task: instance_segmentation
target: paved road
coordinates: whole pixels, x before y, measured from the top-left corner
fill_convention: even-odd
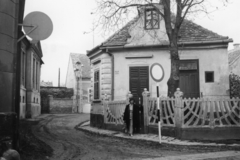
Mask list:
[[[43,115],[39,117],[40,121],[38,125],[33,128],[34,135],[52,147],[54,151],[53,156],[49,158],[52,160],[80,160],[101,159],[105,160],[112,159],[116,160],[121,159],[137,159],[156,158],[170,156],[180,156],[199,153],[213,152],[218,151],[226,150],[227,149],[212,147],[190,147],[167,145],[160,145],[156,143],[142,141],[132,140],[119,139],[117,138],[92,134],[74,129],[75,126],[84,121],[89,120],[89,114],[72,114],[68,115]]]

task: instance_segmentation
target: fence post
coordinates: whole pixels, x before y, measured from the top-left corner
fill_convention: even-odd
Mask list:
[[[142,92],[143,100],[143,106],[144,120],[144,133],[148,133],[148,106],[150,93],[148,92],[146,88],[145,87],[143,94]]]
[[[182,108],[183,108],[182,104],[182,100],[183,92],[179,90],[181,89],[179,88],[177,88],[174,94],[175,100],[175,113],[174,111],[175,116],[174,114],[175,119],[176,135],[179,138],[181,138],[181,130],[183,122],[183,118],[182,117],[183,113],[181,112],[183,112]]]
[[[131,91],[128,91],[127,95],[126,96],[126,105],[129,104],[129,99],[133,97],[133,94],[132,96]]]

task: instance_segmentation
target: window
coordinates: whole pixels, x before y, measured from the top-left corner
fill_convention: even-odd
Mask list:
[[[23,48],[21,50],[21,83],[24,87],[25,85],[25,65],[26,67],[25,60],[25,56],[26,58],[25,53],[25,52]]]
[[[36,60],[36,65],[35,78],[35,89],[38,90],[38,62]]]
[[[92,92],[91,88],[88,88],[88,103],[92,102],[91,101],[91,96]]]
[[[145,29],[159,29],[159,16],[158,12],[154,9],[147,9],[149,10],[145,10]]]
[[[100,98],[99,95],[100,95],[99,92],[100,92],[99,87],[100,87],[99,82],[99,78],[100,80],[99,75],[99,71],[100,70],[94,72],[94,99],[99,99]]]
[[[33,72],[32,77],[33,83],[33,87],[32,87],[34,90],[35,86],[35,67],[36,69],[35,64],[35,58],[33,58],[33,71],[32,69]]]
[[[214,82],[214,72],[212,71],[206,71],[205,74],[205,82],[207,83]]]

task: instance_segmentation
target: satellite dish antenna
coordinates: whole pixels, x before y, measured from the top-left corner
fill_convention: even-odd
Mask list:
[[[18,42],[22,40],[24,37],[28,36],[34,40],[34,41],[38,41],[46,39],[50,36],[53,30],[53,24],[49,16],[42,12],[37,11],[29,13],[25,18],[24,17],[23,24],[18,24],[22,26],[25,33],[18,41]]]

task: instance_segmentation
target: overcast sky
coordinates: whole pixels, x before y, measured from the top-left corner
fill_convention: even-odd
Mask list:
[[[46,13],[52,20],[54,26],[52,35],[48,39],[41,41],[43,53],[43,60],[45,64],[42,65],[41,76],[41,80],[48,81],[52,81],[55,87],[58,85],[58,68],[62,69],[61,70],[61,83],[65,83],[67,69],[69,58],[69,53],[79,53],[86,54],[86,50],[90,50],[94,46],[100,44],[103,40],[107,38],[95,33],[93,42],[93,33],[84,34],[84,32],[89,32],[93,26],[93,16],[91,13],[95,7],[95,0],[26,0],[25,15],[31,12],[36,11],[40,11]],[[201,17],[195,20],[196,23],[223,36],[228,36],[235,41],[231,44],[230,43],[229,49],[233,49],[232,45],[235,43],[240,43],[240,18],[239,20],[240,12],[240,0],[231,0],[234,1],[225,8],[222,8],[215,12],[211,14],[210,18],[208,17]]]

